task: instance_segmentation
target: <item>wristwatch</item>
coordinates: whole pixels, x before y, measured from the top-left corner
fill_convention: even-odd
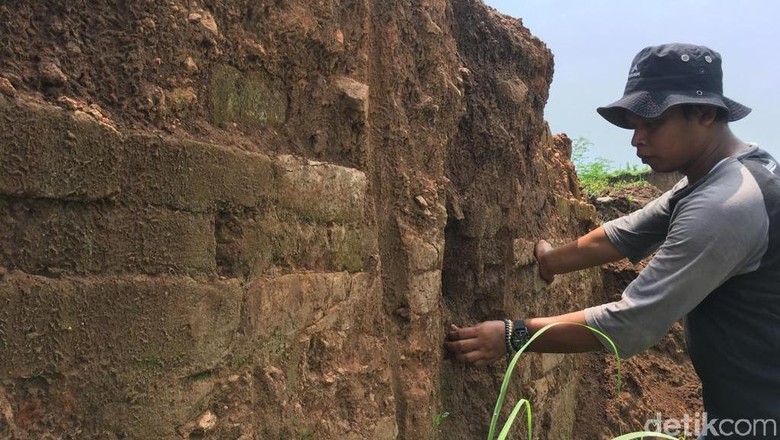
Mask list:
[[[512,348],[515,352],[521,349],[530,339],[530,333],[525,325],[523,320],[515,320],[513,324],[513,329],[510,336],[510,343]]]

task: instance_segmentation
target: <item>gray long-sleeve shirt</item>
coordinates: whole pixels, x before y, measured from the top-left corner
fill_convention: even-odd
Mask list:
[[[611,243],[634,263],[656,251],[650,263],[625,290],[620,301],[585,309],[586,323],[605,332],[615,343],[621,357],[627,358],[657,343],[675,321],[684,318],[688,348],[695,368],[702,381],[705,409],[711,417],[730,418],[774,418],[780,425],[780,171],[775,160],[765,152],[754,146],[737,156],[725,159],[707,175],[690,186],[684,178],[674,188],[640,210],[605,224],[604,230]]]

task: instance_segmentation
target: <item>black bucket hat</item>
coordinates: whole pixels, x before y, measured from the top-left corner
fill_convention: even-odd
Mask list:
[[[707,104],[725,109],[728,113],[728,122],[740,120],[750,113],[751,109],[723,96],[721,58],[720,54],[706,47],[689,44],[674,43],[644,48],[636,55],[630,69],[623,97],[611,104],[597,108],[597,112],[609,122],[620,127],[630,129],[625,117],[625,112],[629,111],[643,118],[654,118],[659,116],[670,107],[681,104]]]

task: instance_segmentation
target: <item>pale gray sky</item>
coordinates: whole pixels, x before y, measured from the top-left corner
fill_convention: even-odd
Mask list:
[[[621,97],[630,63],[636,53],[645,46],[674,42],[681,42],[707,45],[723,56],[724,95],[750,107],[754,111],[743,120],[731,123],[732,131],[744,141],[756,142],[780,160],[779,109],[780,87],[780,0],[651,0],[639,1],[613,0],[484,0],[486,4],[505,14],[521,19],[531,32],[547,44],[554,54],[555,72],[545,115],[554,133],[565,132],[573,139],[583,135],[594,144],[593,154],[613,161],[618,167],[627,163],[640,164],[630,143],[630,131],[610,125],[595,112],[596,107],[608,104]]]

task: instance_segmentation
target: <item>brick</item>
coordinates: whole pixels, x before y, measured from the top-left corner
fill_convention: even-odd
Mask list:
[[[327,251],[327,270],[340,271],[356,272],[370,269],[370,258],[379,254],[376,232],[370,225],[346,226],[334,225],[326,227],[326,234],[327,240],[324,244]]]
[[[81,432],[84,438],[98,438],[107,431],[124,433],[125,438],[140,439],[176,439],[187,438],[178,434],[176,428],[183,425],[195,413],[201,411],[204,404],[211,402],[213,395],[213,385],[207,382],[201,383],[181,378],[165,378],[151,377],[144,380],[112,380],[108,377],[106,382],[102,383],[95,381],[80,384],[79,399],[76,403],[83,408],[95,408],[89,416],[90,425]],[[98,432],[90,432],[90,427]]]
[[[256,278],[274,267],[283,267],[295,270],[361,272],[372,256],[378,253],[376,233],[369,225],[357,224],[340,225],[336,224],[326,225],[305,222],[293,212],[272,207],[250,213],[233,210],[218,213],[216,225],[217,247],[217,262],[222,275]]]
[[[564,221],[568,221],[571,214],[572,206],[572,202],[568,199],[559,195],[555,195],[555,204],[556,210],[558,214]]]
[[[0,279],[0,377],[5,379],[24,376],[35,376],[45,372],[50,373],[67,371],[73,366],[72,345],[72,324],[63,318],[64,311],[67,307],[67,300],[73,293],[73,286],[69,283],[56,283],[49,280],[17,276],[10,272]]]
[[[71,315],[79,329],[74,336],[74,353],[81,359],[93,359],[135,369],[130,375],[142,375],[152,370],[163,369],[166,376],[181,377],[214,368],[228,353],[230,344],[239,326],[243,292],[237,281],[205,283],[188,278],[133,277],[121,279],[108,279],[78,287],[80,291],[71,301]]]
[[[441,268],[442,264],[443,254],[441,250],[444,247],[443,238],[434,243],[429,242],[430,239],[436,240],[436,234],[430,234],[426,237],[416,232],[413,228],[408,226],[400,219],[398,221],[401,241],[408,256],[410,268],[415,272],[425,272]]]
[[[214,145],[191,141],[177,140],[146,135],[135,135],[128,138],[125,186],[125,198],[194,212],[215,211],[219,206],[230,205],[252,207],[269,200],[274,200],[277,183],[275,178],[276,168],[273,161],[267,156],[255,153],[231,150]]]
[[[367,180],[365,174],[355,169],[285,156],[273,159],[261,154],[231,150],[203,143],[165,139],[143,135],[128,138],[128,167],[130,175],[127,191],[137,199],[178,209],[197,211],[213,210],[224,205],[251,207],[270,202],[292,209],[311,220],[320,222],[351,223],[362,221],[367,189]]]
[[[357,318],[349,316],[349,310],[345,309],[351,299],[358,299],[372,293],[372,275],[365,273],[350,274],[345,272],[337,273],[304,273],[284,275],[270,280],[259,280],[250,286],[247,293],[247,315],[252,339],[270,339],[274,335],[291,335],[312,325],[321,320],[343,320],[348,322]]]
[[[64,374],[72,369],[99,370],[110,369],[115,378],[182,377],[213,368],[225,357],[239,324],[242,290],[237,282],[198,282],[190,278],[166,277],[72,278],[53,279],[10,271],[0,282],[0,335],[0,377],[9,378],[35,375],[43,372]]]
[[[261,154],[231,149],[206,143],[142,134],[124,136],[88,117],[80,117],[54,106],[34,104],[17,104],[4,98],[0,103],[0,118],[6,122],[0,137],[0,194],[22,197],[85,201],[114,200],[126,203],[144,203],[193,212],[213,212],[224,206],[254,207],[266,203],[276,203],[298,212],[312,221],[323,223],[354,223],[363,221],[366,201],[367,181],[365,174],[354,169],[284,156],[273,159]]]
[[[577,219],[584,222],[589,221],[595,223],[597,218],[595,206],[589,203],[584,202],[580,201],[574,201],[573,204],[575,216]]]
[[[287,98],[277,83],[264,72],[258,71],[242,72],[232,66],[224,65],[219,65],[211,70],[210,75],[209,118],[213,124],[218,125],[230,122],[235,122],[262,127],[271,124],[282,124],[286,118]]]
[[[569,358],[565,354],[547,353],[541,354],[541,358],[542,374],[547,375]]]
[[[92,273],[145,273],[149,274],[170,273],[215,273],[215,241],[212,217],[205,214],[194,214],[155,207],[132,207],[109,204],[86,204],[45,200],[4,199],[0,197],[0,264],[32,273],[42,273],[48,271],[62,271],[81,274]]]
[[[520,238],[513,240],[512,247],[513,245],[513,267],[521,267],[531,265],[535,263],[534,250],[536,243],[533,241]]]
[[[417,275],[410,276],[409,297],[409,304],[411,312],[418,315],[426,315],[438,310],[439,301],[441,297],[441,271],[436,270]]]
[[[545,412],[551,415],[551,425],[546,432],[547,438],[555,438],[568,439],[575,438],[573,431],[575,428],[574,421],[576,416],[578,375],[571,369],[562,379],[566,382],[558,382],[556,395],[544,407]]]
[[[279,156],[278,202],[287,207],[316,222],[352,223],[362,221],[364,217],[364,208],[366,204],[367,180],[365,174],[358,170],[326,163],[297,159],[291,156]]]
[[[0,119],[4,122],[0,133],[0,194],[19,196],[81,200],[93,200],[113,197],[121,192],[122,140],[121,135],[90,118],[77,118],[71,113],[54,106],[34,104],[19,105],[3,99],[0,103]]]

